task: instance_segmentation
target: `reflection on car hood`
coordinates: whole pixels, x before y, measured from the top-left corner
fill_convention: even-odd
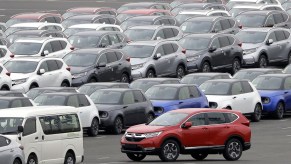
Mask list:
[[[92,67],[76,67],[70,66],[71,70],[70,69],[71,74],[76,74],[84,72],[90,69]]]
[[[225,101],[230,100],[234,97],[236,96],[234,95],[229,95],[225,96],[217,95],[206,95],[207,98],[209,102],[217,102],[217,103]]]
[[[284,94],[285,90],[258,90],[259,93],[261,97],[271,97],[275,96],[282,95]]]
[[[187,57],[191,56],[195,56],[200,54],[205,53],[208,51],[206,50],[202,50],[198,51],[194,50],[186,50],[186,55]]]
[[[136,133],[145,133],[158,132],[163,131],[169,128],[165,126],[151,126],[143,124],[141,124],[139,125],[133,126],[128,129],[127,132]]]
[[[121,109],[121,105],[115,105],[109,104],[111,105],[107,104],[109,105],[99,104],[95,104],[99,112],[100,111],[107,111],[107,112],[118,109]]]
[[[178,100],[151,100],[151,104],[152,103],[154,107],[165,107],[169,106],[178,105],[180,101]]]
[[[27,74],[21,73],[11,73],[10,77],[12,80],[16,80],[21,79],[29,78],[32,73],[25,73]]]
[[[242,49],[246,50],[244,49],[250,49],[259,47],[263,44],[261,43],[254,44],[252,43],[242,43]]]
[[[130,61],[131,65],[135,65],[144,63],[148,61],[150,59],[148,58],[131,58]]]

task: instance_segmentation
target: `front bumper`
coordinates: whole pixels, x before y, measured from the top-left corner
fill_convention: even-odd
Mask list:
[[[121,142],[121,152],[124,153],[135,153],[151,155],[156,155],[158,154],[160,150],[159,143],[157,143],[153,138],[145,139],[141,140],[143,141],[135,142],[131,142],[126,140],[125,137],[122,137]]]
[[[243,55],[243,65],[246,66],[252,66],[256,64],[257,62],[256,57],[255,59],[254,54],[246,54],[248,55]]]
[[[199,71],[200,65],[197,61],[190,61],[192,62],[187,62],[187,67],[188,73],[191,73]]]
[[[145,77],[146,76],[144,72],[140,69],[136,69],[138,70],[132,70],[131,74],[132,80],[140,79]]]
[[[87,78],[83,77],[79,78],[75,78],[77,79],[73,78],[72,81],[72,87],[78,87],[82,85],[87,83]]]
[[[262,110],[263,114],[271,113],[269,112],[274,112],[276,109],[276,105],[271,103],[267,104],[263,104],[263,112]]]
[[[29,89],[30,85],[29,87],[28,84],[24,83],[23,84],[13,85],[11,88],[11,90],[16,91],[23,92],[21,93],[26,93]]]

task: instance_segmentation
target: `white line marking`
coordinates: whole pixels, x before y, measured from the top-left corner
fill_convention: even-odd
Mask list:
[[[282,120],[278,120],[283,122],[284,121],[288,121],[288,119],[284,119]]]
[[[291,135],[286,135],[287,137],[291,137]]]
[[[100,138],[98,139],[104,138],[107,136],[99,136],[94,138]]]
[[[97,159],[100,159],[98,160],[108,159],[111,157],[102,157]]]
[[[281,128],[284,130],[287,129],[291,129],[291,127],[290,127]]]

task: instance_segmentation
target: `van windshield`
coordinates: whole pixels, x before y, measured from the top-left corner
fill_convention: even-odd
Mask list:
[[[0,134],[4,134],[2,135],[9,134],[17,134],[18,125],[19,126],[21,126],[23,122],[24,118],[10,117],[0,117]]]

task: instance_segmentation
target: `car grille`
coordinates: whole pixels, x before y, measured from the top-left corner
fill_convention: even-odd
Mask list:
[[[144,150],[140,147],[134,144],[124,144],[126,145],[122,145],[122,149],[124,150],[137,151],[142,151]]]
[[[128,133],[125,135],[125,139],[130,142],[139,142],[143,140],[144,138],[145,140],[145,136],[143,134],[133,133]]]

